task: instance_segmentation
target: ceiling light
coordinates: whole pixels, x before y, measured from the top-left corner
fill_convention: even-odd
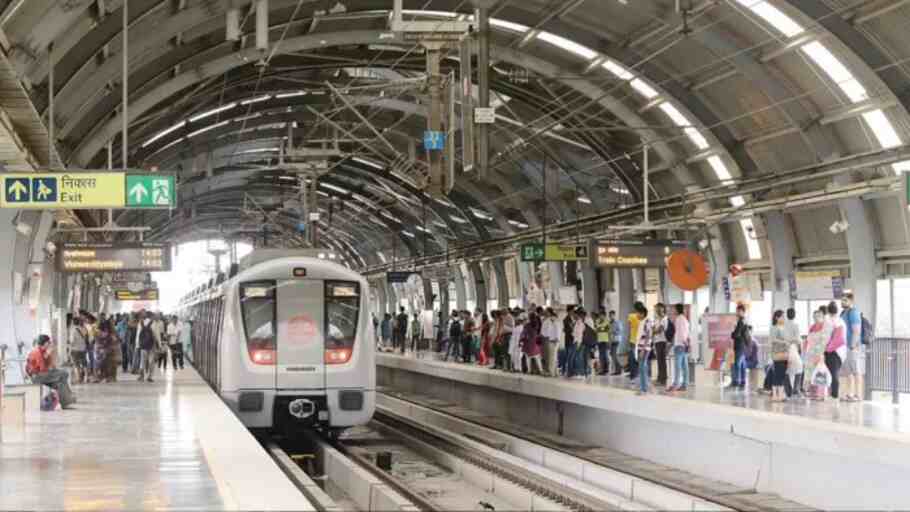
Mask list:
[[[240,105],[247,105],[262,102],[271,99],[271,95],[265,95],[261,96],[242,101]]]
[[[452,221],[457,223],[460,224],[465,224],[469,222],[465,219],[460,217],[450,215],[449,217]],[[910,161],[907,162],[910,163]]]
[[[181,121],[181,122],[170,127],[160,132],[149,139],[143,143],[141,147],[144,148],[150,145],[164,137],[180,128],[184,127],[186,125],[186,121]]]
[[[486,212],[472,207],[470,209],[472,213],[476,218],[489,221],[493,220],[492,216]]]
[[[521,229],[527,229],[529,226],[525,223],[515,220],[509,219],[508,222],[511,225]]]
[[[409,231],[403,230],[402,229],[401,234],[410,238],[415,238],[415,235]]]
[[[282,99],[294,97],[303,96],[307,94],[307,92],[302,90],[301,91],[279,94],[274,97],[277,99]]]
[[[382,263],[386,263],[387,260],[385,256],[382,252],[377,251],[377,256],[380,260]]]
[[[276,147],[273,147],[269,148],[262,148],[250,149],[239,152],[241,153],[239,154],[261,153],[266,152],[275,152],[280,151],[280,149]]]
[[[523,25],[495,18],[491,18],[489,21],[492,27],[498,28],[520,33],[524,33],[528,31],[530,27]]]
[[[344,194],[349,194],[350,192],[349,190],[327,183],[320,182],[319,184],[320,186],[330,190]]]
[[[587,197],[583,196],[579,196],[577,199],[578,202],[585,204],[592,204],[592,200]]]
[[[187,135],[187,138],[191,138],[195,136],[217,128],[222,127],[230,123],[229,119],[219,122],[200,129],[192,132]]]
[[[375,162],[358,157],[351,157],[352,160],[357,162],[379,170],[384,170],[384,166]]]
[[[715,174],[716,178],[722,182],[725,185],[732,183],[732,176],[722,159],[719,156],[715,155],[708,158],[708,162]]]
[[[739,195],[738,196],[734,196],[730,198],[730,202],[733,207],[738,208],[744,206],[746,202],[743,196]]]
[[[236,102],[232,102],[223,106],[201,113],[189,118],[189,122],[195,122],[210,116],[232,109],[237,106]]]

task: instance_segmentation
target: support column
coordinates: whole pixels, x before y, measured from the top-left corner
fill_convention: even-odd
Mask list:
[[[455,271],[453,276],[456,293],[456,302],[458,311],[462,311],[467,309],[466,300],[467,302],[467,297],[465,285],[465,280],[460,267],[461,266],[455,265],[453,267]]]
[[[478,106],[484,108],[490,107],[490,34],[489,9],[486,1],[475,2],[478,7],[475,11],[475,18],[477,22],[477,37],[478,59],[477,72],[478,94]],[[478,158],[477,159],[478,177],[482,180],[487,178],[488,170],[490,145],[489,140],[489,125],[481,124],[476,125],[478,138],[477,143]]]
[[[617,319],[625,324],[627,316],[632,312],[632,306],[635,301],[634,270],[630,269],[617,269],[617,286],[618,304],[613,307],[617,312]],[[627,324],[624,329],[626,338],[629,334]]]
[[[550,277],[550,289],[546,291],[551,298],[551,304],[555,306],[558,301],[560,287],[564,286],[565,282],[562,265],[554,262],[548,262],[547,264]]]
[[[473,277],[475,289],[475,298],[478,306],[483,312],[488,312],[488,304],[486,280],[480,264],[476,262],[469,263],[469,271]]]
[[[443,337],[447,336],[448,334],[447,328],[451,310],[449,306],[449,290],[448,281],[438,281],[441,319],[440,327],[443,331]]]
[[[422,283],[424,298],[424,310],[433,310],[433,302],[432,281],[425,278],[421,278]]]
[[[844,218],[849,224],[846,234],[847,243],[850,261],[850,278],[847,283],[847,288],[853,290],[856,306],[868,319],[876,319],[877,278],[881,275],[875,253],[875,244],[874,227],[868,216],[861,198],[849,198],[840,201],[840,210]]]
[[[443,131],[442,125],[443,107],[442,77],[440,73],[440,65],[441,53],[439,47],[431,45],[426,47],[426,69],[429,94],[428,117],[428,130],[439,133]],[[425,148],[429,169],[429,194],[438,197],[446,197],[448,185],[445,181],[445,174],[443,168],[443,151]],[[447,141],[447,144],[453,144],[455,141]]]
[[[600,304],[600,294],[597,276],[597,271],[591,262],[580,262],[582,280],[583,304],[586,311],[593,313],[599,310]]]
[[[527,299],[527,295],[532,278],[532,272],[529,263],[518,260],[517,264],[519,283],[520,288],[519,293],[519,303],[523,309],[527,309],[530,305]]]
[[[730,264],[728,253],[720,237],[720,231],[716,228],[711,229],[711,256],[713,256],[710,267],[711,298],[710,311],[716,314],[728,312],[728,303],[723,286],[723,278],[728,274],[727,270]]]
[[[772,310],[792,307],[790,284],[789,278],[794,270],[795,245],[791,235],[792,231],[784,213],[777,211],[765,213],[765,221],[769,243],[767,245],[769,251],[772,268],[773,291]]]
[[[491,262],[491,267],[496,274],[497,290],[497,299],[499,308],[508,308],[510,296],[509,292],[508,283],[506,276],[504,261],[502,258],[497,258]]]

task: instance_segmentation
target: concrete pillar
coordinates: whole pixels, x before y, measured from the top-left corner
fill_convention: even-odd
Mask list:
[[[881,273],[875,254],[875,228],[869,218],[861,198],[848,198],[839,202],[841,213],[849,225],[846,236],[850,260],[850,278],[847,283],[847,288],[854,292],[856,306],[868,319],[876,319],[876,313],[877,279]]]
[[[617,274],[617,286],[618,304],[611,308],[617,310],[617,319],[625,323],[628,314],[632,312],[632,306],[635,301],[635,292],[634,273],[633,269],[622,268],[616,270]],[[628,328],[626,325],[625,335],[628,336]]]
[[[562,265],[560,263],[548,262],[547,264],[550,277],[550,289],[545,291],[551,298],[551,304],[556,305],[558,300],[559,292],[560,287],[564,286],[565,282]]]
[[[710,246],[712,259],[710,266],[710,275],[711,297],[710,311],[713,313],[726,313],[728,310],[728,301],[726,298],[723,286],[723,279],[727,274],[730,263],[728,252],[721,239],[719,230],[716,227],[711,230],[711,244]]]
[[[765,223],[767,231],[768,241],[767,248],[770,252],[770,259],[772,267],[772,310],[779,309],[785,310],[793,305],[790,293],[790,277],[794,270],[795,245],[792,235],[792,230],[784,213],[777,211],[765,213]]]
[[[577,266],[581,267],[582,286],[583,298],[583,306],[589,312],[596,312],[599,308],[601,303],[599,285],[597,277],[597,272],[593,264],[589,262],[582,262]]]
[[[517,261],[519,284],[521,288],[519,292],[519,304],[526,309],[530,306],[527,299],[527,293],[530,288],[530,285],[533,278],[533,273],[529,263],[520,261]]]
[[[446,328],[448,324],[450,314],[449,301],[449,290],[448,281],[438,281],[441,318],[441,327],[444,331],[444,336],[447,336]]]
[[[388,302],[387,303],[387,310],[390,314],[395,315],[398,310],[398,293],[396,289],[394,284],[387,283],[386,287],[387,293],[386,297]]]
[[[425,278],[421,280],[423,289],[424,298],[425,310],[433,310],[433,300],[432,281]]]
[[[491,261],[492,270],[496,273],[497,291],[498,308],[508,308],[510,295],[509,292],[508,281],[506,277],[505,267],[503,258],[498,258]]]
[[[475,296],[477,307],[481,308],[483,311],[488,312],[487,284],[485,276],[480,264],[476,262],[469,263],[469,270],[474,282]]]
[[[457,309],[460,311],[467,309],[466,300],[467,302],[467,297],[465,285],[465,280],[460,267],[456,265],[451,267],[454,271],[453,276],[455,287]]]

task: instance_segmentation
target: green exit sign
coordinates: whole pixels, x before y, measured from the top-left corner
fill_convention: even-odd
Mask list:
[[[126,208],[176,208],[176,190],[175,177],[171,175],[138,175],[128,174],[126,178]]]
[[[545,257],[545,251],[544,244],[540,243],[529,243],[521,246],[521,261],[526,262],[543,261]]]

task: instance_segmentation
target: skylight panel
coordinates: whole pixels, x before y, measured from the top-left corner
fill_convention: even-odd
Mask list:
[[[201,113],[189,118],[191,119],[188,120],[192,123],[211,116],[234,108],[237,106],[236,102],[232,102],[223,106]]]
[[[730,202],[733,207],[738,208],[744,206],[746,202],[743,196],[739,195],[738,196],[734,196],[730,198]]]
[[[689,125],[688,121],[683,115],[672,103],[668,102],[662,102],[659,107],[662,111],[668,116],[675,125],[680,127]]]
[[[906,161],[899,162],[892,165],[892,167],[896,174],[900,175],[902,173],[906,172],[910,172],[910,160],[904,160]]]
[[[720,156],[715,155],[708,158],[708,162],[715,174],[716,178],[722,182],[725,185],[732,183],[732,176]]]
[[[862,116],[872,131],[880,145],[884,148],[890,148],[900,146],[902,142],[892,125],[882,110],[874,110],[863,114]]]
[[[644,81],[640,79],[636,78],[630,82],[631,87],[637,92],[647,99],[649,100],[654,98],[658,96],[658,92]]]
[[[705,150],[710,147],[706,139],[697,129],[689,127],[691,128],[685,128],[684,132],[693,144],[700,150]]]
[[[754,226],[751,219],[743,219],[739,221],[746,241],[748,253],[750,260],[760,260],[762,257],[762,251],[759,242],[752,235],[754,232]]]
[[[804,28],[794,20],[767,1],[749,0],[737,0],[738,3],[744,6],[784,35],[789,38],[794,37],[804,32]]]
[[[857,81],[852,73],[844,66],[842,62],[833,55],[830,50],[818,41],[814,41],[805,45],[800,49],[832,80],[853,103],[863,101],[869,98],[868,94],[864,87]]]
[[[381,252],[377,251],[377,256],[383,264],[387,262],[386,256]]]
[[[158,133],[143,143],[141,147],[144,148],[150,145],[171,133],[185,126],[187,121],[181,121],[181,122],[170,127]]]
[[[280,150],[279,148],[275,147],[271,147],[269,148],[261,148],[251,149],[245,150],[240,152],[240,154],[250,154],[257,153],[272,152],[276,152]]]
[[[498,28],[520,33],[524,33],[528,31],[530,27],[523,25],[507,21],[501,19],[491,18],[489,21],[492,27]]]
[[[634,78],[634,74],[629,71],[622,66],[615,62],[611,60],[606,60],[602,65],[602,67],[618,78],[622,80],[630,80]]]
[[[549,32],[540,32],[537,37],[539,39],[552,45],[583,58],[587,60],[591,60],[597,56],[597,52],[587,47],[570,40]]]

